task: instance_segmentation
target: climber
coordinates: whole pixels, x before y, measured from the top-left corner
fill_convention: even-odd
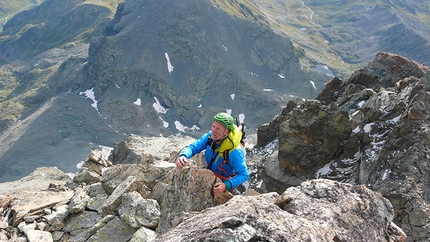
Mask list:
[[[222,112],[214,115],[211,131],[203,135],[197,140],[182,150],[176,161],[176,167],[181,168],[186,164],[188,159],[204,150],[206,150],[204,157],[206,161],[206,168],[211,170],[222,182],[218,182],[214,184],[213,189],[214,194],[219,194],[228,189],[232,194],[237,195],[241,193],[235,188],[248,180],[250,176],[245,159],[245,154],[242,139],[242,132],[234,123],[234,118],[226,113]]]

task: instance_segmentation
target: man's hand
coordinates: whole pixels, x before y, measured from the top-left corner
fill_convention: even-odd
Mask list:
[[[181,168],[186,165],[187,158],[184,156],[179,156],[176,161],[176,167]]]
[[[213,185],[213,190],[214,194],[219,194],[225,191],[226,189],[226,187],[224,183],[222,182],[218,182]]]

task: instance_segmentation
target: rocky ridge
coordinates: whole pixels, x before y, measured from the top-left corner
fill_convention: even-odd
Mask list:
[[[217,178],[208,170],[199,168],[194,165],[178,170],[172,161],[177,157],[174,153],[170,158],[170,166],[158,166],[142,160],[141,164],[124,164],[112,165],[102,152],[95,150],[88,158],[81,171],[72,179],[56,168],[39,168],[28,177],[16,182],[0,184],[3,192],[0,196],[1,213],[0,240],[5,241],[86,241],[198,241],[204,240],[219,241],[259,241],[278,240],[301,241],[305,240],[322,241],[349,241],[354,240],[405,241],[407,235],[391,221],[394,215],[389,200],[361,185],[356,186],[322,179],[308,181],[297,187],[287,189],[282,195],[274,192],[262,194],[248,192],[245,196],[241,195],[233,196],[228,192],[214,197],[211,193],[211,188]],[[58,197],[55,201],[52,193]]]
[[[262,169],[257,173],[263,181],[262,187],[267,190],[283,192],[285,187],[296,186],[309,179],[322,178],[357,184],[362,184],[390,199],[395,211],[395,223],[404,230],[408,237],[408,241],[427,241],[430,236],[430,189],[430,155],[429,151],[430,139],[430,91],[430,68],[395,54],[379,53],[368,66],[357,71],[346,81],[335,78],[328,83],[323,91],[313,100],[290,102],[281,113],[270,123],[260,127],[258,133],[259,146],[263,146],[274,140],[279,143],[279,148],[265,158],[259,165]]]
[[[381,52],[367,67],[359,70],[346,81],[334,78],[315,100],[298,100],[289,102],[281,114],[270,123],[259,128],[257,147],[249,143],[247,149],[247,163],[252,173],[251,186],[244,196],[233,196],[228,192],[214,197],[210,190],[217,178],[208,170],[202,168],[202,158],[194,157],[187,168],[177,169],[173,164],[184,143],[180,137],[169,137],[170,149],[165,149],[166,138],[162,141],[136,136],[129,137],[116,144],[109,158],[97,149],[89,156],[82,168],[72,179],[56,168],[40,168],[31,175],[19,181],[1,184],[2,224],[0,236],[4,239],[32,238],[46,236],[44,241],[97,241],[108,238],[114,241],[196,241],[205,240],[226,241],[285,240],[346,241],[429,241],[429,192],[428,119],[429,68],[397,55]]]

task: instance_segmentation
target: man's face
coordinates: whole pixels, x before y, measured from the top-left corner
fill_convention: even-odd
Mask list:
[[[227,136],[228,132],[228,128],[227,130],[221,123],[214,121],[212,125],[211,132],[212,130],[212,139],[214,140],[218,140],[223,138]]]

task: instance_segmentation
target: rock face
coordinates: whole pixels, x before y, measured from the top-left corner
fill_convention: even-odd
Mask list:
[[[394,223],[390,222],[393,216],[392,207],[389,201],[379,194],[375,193],[363,186],[353,186],[332,181],[320,179],[302,183],[300,186],[288,189],[280,195],[276,193],[269,193],[257,196],[236,196],[225,205],[212,208],[184,221],[169,233],[160,237],[155,241],[206,241],[266,241],[270,240],[281,241],[405,241],[406,236]]]
[[[95,150],[87,159],[82,169],[73,180],[55,168],[40,168],[30,175],[17,182],[0,184],[1,189],[0,202],[0,241],[7,241],[113,241],[266,241],[387,241],[405,241],[406,234],[392,222],[394,212],[391,203],[379,193],[374,192],[364,187],[323,179],[312,180],[286,190],[281,194],[273,192],[261,194],[257,193],[233,196],[228,192],[214,196],[211,191],[217,178],[208,170],[199,168],[193,165],[179,169],[174,166],[175,154],[167,162],[170,166],[146,163],[138,164],[120,164],[114,165],[100,152]],[[38,202],[40,197],[52,198],[49,203]],[[36,188],[30,184],[39,184]]]
[[[279,148],[264,161],[264,170],[261,174],[265,189],[280,192],[291,186],[296,186],[307,179],[324,178],[355,184],[362,184],[390,199],[395,211],[394,222],[408,234],[408,241],[423,241],[430,236],[430,212],[429,208],[430,180],[430,154],[428,148],[430,144],[430,101],[429,90],[430,68],[397,55],[386,53],[379,53],[367,67],[356,71],[346,82],[334,78],[314,100],[301,103],[289,104],[279,116],[259,130],[264,140],[260,145],[265,145],[270,141],[269,136],[279,141]]]
[[[330,77],[316,71],[309,71],[300,67],[298,53],[291,41],[277,34],[266,25],[240,18],[236,18],[215,6],[212,1],[191,0],[184,2],[170,1],[160,2],[130,0],[120,4],[113,20],[109,23],[103,36],[93,39],[90,44],[87,70],[89,82],[93,85],[96,95],[101,97],[99,102],[100,112],[114,122],[115,126],[124,122],[124,117],[140,117],[122,126],[132,132],[142,134],[143,127],[150,124],[154,131],[153,135],[175,129],[175,120],[190,128],[194,125],[201,127],[210,124],[210,119],[217,110],[231,109],[234,115],[244,114],[250,127],[255,128],[259,120],[274,116],[282,108],[280,100],[285,99],[285,93],[313,99],[318,93],[308,81],[313,79],[319,91]],[[150,112],[155,99],[167,110],[162,113]],[[137,98],[141,99],[143,115],[139,109],[130,114],[130,109]],[[170,124],[168,128],[162,127],[163,121]]]

